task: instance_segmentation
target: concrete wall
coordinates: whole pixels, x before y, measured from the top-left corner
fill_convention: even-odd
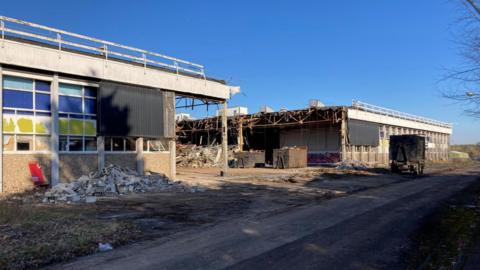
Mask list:
[[[148,87],[165,89],[190,94],[194,94],[221,99],[228,99],[230,96],[230,86],[225,85],[215,81],[205,80],[201,78],[195,78],[187,76],[174,74],[156,69],[131,64],[77,53],[70,52],[32,44],[10,40],[3,40],[0,49],[0,64],[8,64],[74,75],[137,85]]]
[[[83,175],[87,175],[91,172],[98,171],[98,158],[96,154],[77,154],[69,153],[67,154],[60,154],[59,159],[59,168],[60,182],[69,182],[78,178]]]
[[[164,174],[168,177],[172,177],[171,172],[171,168],[172,164],[170,164],[170,153],[168,152],[159,152],[155,153],[144,153],[144,165],[145,171],[150,171],[156,173],[160,173]]]
[[[17,193],[26,191],[34,188],[28,164],[31,162],[38,162],[42,169],[42,171],[47,180],[49,180],[51,175],[51,163],[49,154],[12,154],[3,154],[3,189],[5,193]]]
[[[111,164],[123,167],[127,167],[133,170],[137,169],[136,168],[136,154],[134,153],[106,153],[105,156],[105,166],[109,166]]]

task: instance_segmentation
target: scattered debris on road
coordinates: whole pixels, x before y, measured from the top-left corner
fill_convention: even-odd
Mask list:
[[[163,175],[158,174],[140,175],[128,168],[118,167],[120,166],[111,165],[106,167],[98,173],[92,173],[88,176],[82,176],[76,180],[69,183],[60,183],[46,192],[43,199],[43,203],[54,203],[58,202],[75,203],[82,202],[91,203],[95,203],[98,196],[119,195],[123,195],[131,193],[141,193],[153,191],[168,190],[183,192],[201,192],[206,190],[196,186],[190,187],[178,181],[172,181]]]
[[[350,160],[346,160],[344,161],[343,161],[335,167],[337,168],[335,169],[342,170],[366,170],[370,168],[372,168],[366,164],[362,163],[358,161]]]

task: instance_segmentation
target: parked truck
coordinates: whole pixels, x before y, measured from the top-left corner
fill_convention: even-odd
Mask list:
[[[422,175],[424,170],[425,164],[425,156],[426,148],[425,137],[417,135],[391,135],[390,138],[389,149],[391,165],[391,171],[395,173],[404,171],[408,171],[415,175]]]

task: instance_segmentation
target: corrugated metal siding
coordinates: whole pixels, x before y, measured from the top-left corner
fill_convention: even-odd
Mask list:
[[[354,145],[377,146],[379,145],[379,125],[375,123],[357,120],[352,119],[348,119],[348,136],[349,144]]]
[[[167,115],[173,114],[171,106],[166,106],[165,99],[171,99],[170,94],[166,94],[166,91],[135,86],[121,84],[110,82],[102,82],[100,85],[99,101],[99,134],[106,136],[152,137],[156,138],[169,136],[171,132],[167,129],[173,129],[173,127],[168,127],[172,124],[165,121]]]

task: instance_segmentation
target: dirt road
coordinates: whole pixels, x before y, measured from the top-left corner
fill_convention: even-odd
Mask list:
[[[193,229],[171,236],[134,244],[110,252],[97,254],[68,263],[51,267],[53,269],[217,269],[229,268],[238,269],[404,269],[402,254],[408,243],[408,235],[417,227],[420,220],[424,217],[440,202],[479,178],[480,167],[471,168],[405,181],[393,176],[384,176],[384,183],[338,198],[311,203],[259,218],[251,219],[241,217],[219,223],[207,228]]]

